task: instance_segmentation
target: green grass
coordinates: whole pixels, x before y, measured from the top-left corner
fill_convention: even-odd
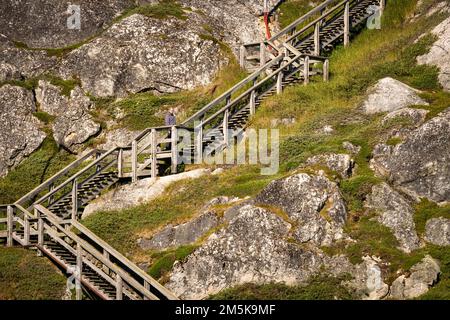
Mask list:
[[[54,122],[55,117],[47,113],[42,111],[39,111],[32,114],[39,120],[45,124],[50,124],[53,120]]]
[[[249,283],[229,289],[224,290],[218,294],[208,297],[212,300],[337,300],[349,300],[358,298],[349,290],[340,284],[345,279],[342,277],[338,278],[323,276],[314,276],[306,286],[289,286],[282,284],[274,283],[270,284],[258,285]]]
[[[39,80],[45,80],[58,87],[61,89],[61,94],[69,97],[72,90],[77,86],[81,86],[81,83],[79,79],[71,79],[65,80],[51,74],[44,74],[37,77],[30,78],[25,80],[11,80],[0,83],[0,88],[2,85],[9,84],[14,86],[18,86],[30,90],[35,90],[38,86]]]
[[[49,138],[46,138],[40,148],[28,157],[5,177],[0,179],[0,203],[5,204],[14,202],[55,173],[67,165],[74,160],[74,157],[65,151],[59,149],[55,141]]]
[[[160,279],[164,276],[169,272],[170,272],[175,261],[182,261],[198,247],[190,244],[189,246],[182,246],[175,249],[154,253],[151,256],[154,262],[148,271],[149,275],[156,279]]]
[[[56,267],[52,265],[48,259],[37,257],[34,251],[16,248],[8,248],[0,247],[0,300],[57,300],[61,299],[64,293],[66,280]]]
[[[155,4],[149,4],[140,6],[126,10],[122,15],[115,20],[116,23],[121,20],[134,14],[141,14],[151,18],[160,19],[166,19],[172,17],[182,20],[186,20],[187,18],[186,13],[189,9],[182,6],[178,1],[170,0],[163,0]]]
[[[279,9],[280,13],[279,22],[282,29],[286,27],[293,22],[314,8],[314,5],[311,5],[312,1],[301,0],[288,0],[280,5]],[[313,1],[314,3],[318,3],[321,1]]]
[[[450,219],[450,205],[439,206],[436,204],[424,198],[415,207],[415,211],[414,220],[416,227],[417,232],[421,235],[424,235],[426,223],[429,219],[441,217],[445,218]]]

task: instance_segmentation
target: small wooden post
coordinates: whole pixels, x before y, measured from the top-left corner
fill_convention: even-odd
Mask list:
[[[305,85],[309,84],[309,56],[306,56],[304,60],[304,83]]]
[[[24,215],[24,246],[28,246],[30,243],[30,224],[28,215]]]
[[[281,94],[283,90],[283,83],[282,85],[284,74],[282,70],[278,73],[277,77],[276,90],[277,94]]]
[[[344,45],[346,48],[349,44],[350,25],[350,5],[348,0],[345,5],[344,16]]]
[[[14,210],[12,206],[8,206],[7,209],[7,247],[12,247],[13,243],[13,239],[14,221]]]
[[[172,175],[177,173],[178,159],[178,145],[177,147],[178,139],[178,131],[176,126],[171,127],[171,154],[172,152],[171,161],[171,171]]]
[[[266,46],[264,42],[261,42],[260,45],[260,65],[261,67],[265,65],[266,63]]]
[[[76,275],[75,279],[76,283],[76,300],[82,300],[82,290],[81,286],[82,268],[82,250],[81,246],[78,242],[77,244],[76,251],[77,252],[76,265]]]
[[[245,51],[247,51],[245,46],[243,44],[240,48],[240,64],[241,68],[245,69],[245,60],[247,52]]]
[[[123,281],[121,276],[117,274],[116,277],[116,300],[122,300],[123,298]]]
[[[227,147],[229,143],[229,132],[228,128],[229,116],[229,109],[225,110],[224,115],[222,127],[224,142]]]
[[[150,284],[146,281],[144,279],[144,288],[150,292],[151,292],[151,288]],[[150,299],[146,296],[144,296],[144,300],[148,300]]]
[[[48,206],[49,206],[53,203],[54,197],[52,194],[48,199]],[[49,186],[49,192],[53,191],[54,187],[54,185],[52,182]]]
[[[151,155],[152,159],[151,166],[151,177],[156,179],[157,175],[157,134],[156,129],[152,129],[151,134],[152,143],[151,144]]]
[[[131,156],[132,174],[132,181],[133,183],[137,181],[138,174],[137,173],[137,142],[138,141],[134,140],[132,142],[132,152]]]
[[[196,130],[196,136],[195,140],[196,150],[196,164],[201,164],[203,161],[203,119],[202,119],[199,124]]]
[[[110,256],[109,252],[107,252],[104,248],[103,250],[103,254],[104,258],[108,261],[110,261]],[[103,267],[103,271],[107,274],[109,274],[109,269],[104,263]]]
[[[35,215],[38,219],[38,247],[43,247],[44,243],[44,222],[42,218],[41,213],[36,209],[34,209]],[[38,256],[42,256],[42,252],[39,248],[38,251]]]
[[[118,177],[121,178],[123,177],[123,149],[120,149],[118,155]]]
[[[323,80],[326,82],[330,81],[329,80],[329,59],[326,59],[323,64]]]
[[[314,53],[316,55],[320,55],[320,28],[321,24],[320,21],[316,23],[314,33],[314,48],[315,46]]]
[[[254,90],[253,89],[250,95],[250,115],[254,115],[256,112],[256,91]]]
[[[383,14],[385,7],[385,0],[380,0],[380,14]]]
[[[100,172],[101,168],[101,166],[99,162],[96,166],[96,172]],[[101,152],[96,152],[95,160],[99,159],[101,156]]]
[[[78,212],[78,194],[77,196],[78,190],[78,183],[76,178],[73,182],[72,193],[72,214],[71,218],[74,220],[78,219],[77,218]]]

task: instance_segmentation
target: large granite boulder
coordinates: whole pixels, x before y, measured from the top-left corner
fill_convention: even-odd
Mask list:
[[[286,239],[292,226],[277,215],[257,207],[248,205],[241,208],[239,215],[232,219],[227,227],[211,235],[206,242],[189,256],[185,262],[175,264],[167,287],[182,299],[202,299],[223,289],[246,283],[257,283],[282,282],[288,284],[296,284],[306,282],[312,274],[316,273],[323,264],[323,254],[312,250],[308,250],[291,243]]]
[[[290,219],[299,224],[295,233],[295,238],[301,242],[311,242],[317,245],[330,245],[335,241],[340,240],[345,238],[343,227],[346,223],[347,213],[343,199],[336,184],[328,179],[324,176],[301,173],[287,178],[271,182],[255,199],[257,203],[273,205],[280,207],[286,212]]]
[[[434,285],[438,281],[438,277],[440,273],[440,267],[438,262],[427,254],[421,261],[410,268],[409,275],[402,275],[395,280],[392,284],[389,297],[393,299],[412,299],[420,296],[428,291],[430,287]]]
[[[417,57],[417,62],[420,64],[427,64],[436,66],[440,69],[438,78],[440,83],[446,91],[450,91],[450,24],[450,16],[432,30],[432,34],[437,35],[437,40],[432,46],[430,50],[427,54]]]
[[[425,231],[425,240],[430,243],[441,246],[446,246],[450,245],[450,219],[442,217],[432,218],[426,222]]]
[[[3,85],[0,89],[0,124],[1,128],[0,133],[0,177],[6,175],[10,169],[19,164],[25,158],[39,147],[45,138],[45,133],[39,130],[40,122],[33,115],[36,110],[36,106],[31,92],[23,88],[9,85]]]
[[[0,21],[0,28],[1,32],[13,40],[24,43],[29,47],[36,48],[61,48],[78,43],[96,34],[107,26],[119,13],[133,4],[134,0],[79,0],[75,2],[68,0],[4,0],[0,2],[0,10],[2,13],[2,18]],[[75,4],[80,6],[80,29],[68,29],[68,23],[69,17],[74,13],[68,12],[69,4]]]
[[[374,157],[371,161],[371,167],[375,170],[377,174],[388,177],[396,186],[406,193],[419,200],[422,196],[439,203],[450,201],[450,143],[448,138],[450,135],[450,108],[449,108],[411,132],[407,136],[404,142],[393,147],[383,144],[376,146],[373,152]]]
[[[368,198],[366,203],[367,207],[371,208],[379,212],[378,221],[386,227],[390,228],[400,245],[400,249],[408,253],[418,248],[420,244],[418,236],[415,229],[415,224],[413,218],[414,211],[408,202],[397,192],[390,187],[385,183],[373,187],[372,192]]]
[[[414,105],[427,105],[429,104],[418,96],[419,91],[399,81],[389,77],[380,80],[372,87],[368,91],[368,95],[363,103],[362,108],[365,113],[370,114],[385,112],[389,112]]]
[[[323,154],[311,157],[312,158],[307,159],[306,164],[309,165],[323,165],[327,167],[331,170],[336,172],[343,178],[348,178],[352,175],[352,171],[355,165],[355,163],[351,156],[346,154],[336,154],[333,153],[329,154]]]

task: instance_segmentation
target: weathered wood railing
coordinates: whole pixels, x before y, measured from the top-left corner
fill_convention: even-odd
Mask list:
[[[321,54],[321,40],[320,35],[322,30],[332,22],[339,18],[343,18],[344,23],[343,40],[345,46],[349,45],[349,39],[351,26],[351,9],[366,0],[346,0],[342,1],[332,0],[328,0],[319,5],[295,21],[278,33],[269,39],[259,43],[252,43],[241,45],[240,58],[240,65],[246,69],[246,60],[259,60],[260,65],[264,65],[273,51],[279,52],[287,44],[295,47],[297,43],[310,37],[314,37],[314,51],[305,53]],[[386,0],[377,0],[382,12],[384,9]]]

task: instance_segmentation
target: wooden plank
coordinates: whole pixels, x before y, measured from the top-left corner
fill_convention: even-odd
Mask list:
[[[310,69],[309,61],[309,57],[306,57],[304,61],[304,69],[303,73],[304,77],[304,83],[305,85],[309,84],[309,67]]]
[[[327,58],[323,64],[323,79],[325,82],[329,81],[329,61]]]
[[[123,282],[121,277],[119,276],[121,275],[117,275],[116,278],[116,300],[122,300],[123,298]]]
[[[346,48],[349,44],[350,26],[350,4],[348,1],[345,5],[344,14],[344,45]]]
[[[151,157],[152,155],[151,168],[152,172],[151,177],[156,179],[158,171],[157,162],[157,144],[158,146],[157,138],[157,134],[156,129],[152,129],[152,136],[151,134],[152,140],[152,150]]]
[[[132,165],[132,181],[133,183],[137,181],[137,173],[138,169],[137,164],[137,142],[138,141],[134,140],[132,142],[132,161],[131,159]]]
[[[71,217],[74,221],[75,220],[79,217],[77,217],[78,213],[78,181],[76,178],[73,182],[72,193],[72,208]]]
[[[178,129],[174,126],[173,128],[172,126],[171,139],[171,171],[172,175],[177,173],[178,161],[178,144],[177,146],[178,140]]]

